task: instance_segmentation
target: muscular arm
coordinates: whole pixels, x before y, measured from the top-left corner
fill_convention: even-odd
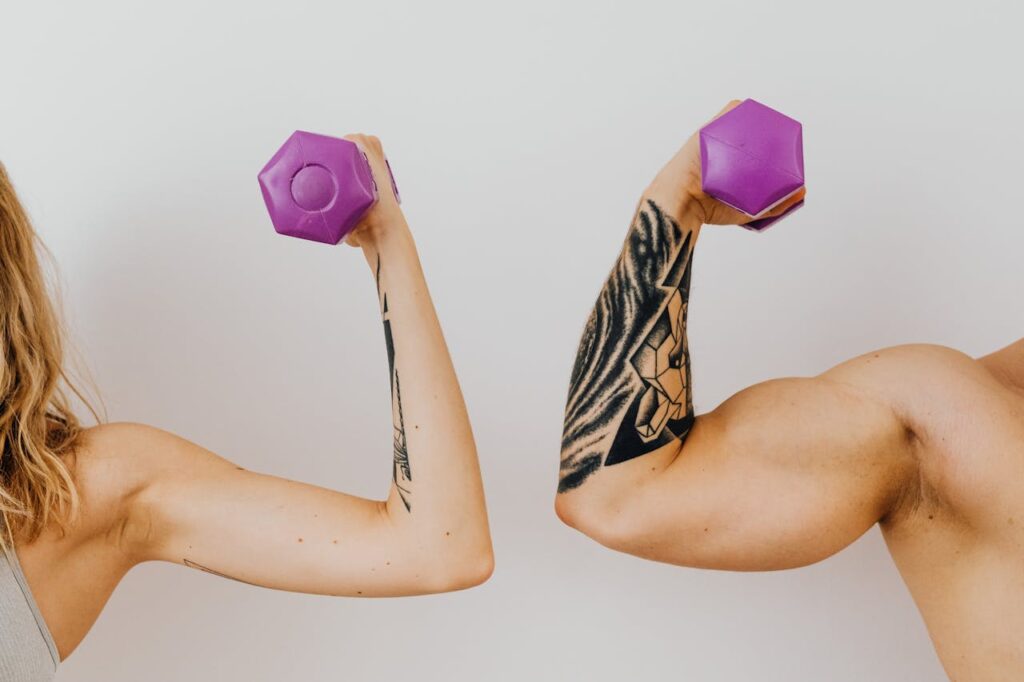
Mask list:
[[[459,589],[484,581],[491,572],[492,556],[482,485],[473,437],[455,372],[429,295],[413,239],[392,192],[384,191],[378,204],[352,241],[362,248],[373,277],[382,313],[392,397],[393,433],[386,439],[392,482],[387,500],[360,499],[343,493],[246,471],[183,439],[146,427],[120,427],[119,447],[134,450],[142,468],[139,493],[133,497],[132,518],[147,530],[138,544],[139,558],[171,561],[257,585],[297,591],[353,596],[392,596]],[[374,138],[356,138],[367,152],[380,188],[390,188],[379,142]]]
[[[563,436],[557,512],[565,521],[609,547],[652,559],[684,565],[753,570],[798,566],[822,559],[851,542],[887,513],[910,469],[908,434],[893,408],[865,379],[870,358],[853,361],[815,378],[777,380],[744,390],[707,415],[694,416],[686,328],[694,249],[703,222],[738,223],[744,218],[701,196],[691,140],[660,174],[641,202],[620,255],[587,322],[571,378]],[[802,194],[776,209],[780,213]]]

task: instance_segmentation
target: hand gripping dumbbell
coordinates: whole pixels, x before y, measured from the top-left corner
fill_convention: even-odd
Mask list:
[[[742,226],[757,231],[762,231],[804,204],[802,200],[777,217],[759,218],[804,187],[804,171],[801,123],[751,99],[748,99],[702,128],[699,134],[703,192],[754,219]]]
[[[357,226],[378,199],[378,190],[367,156],[352,141],[296,130],[259,173],[259,182],[265,203],[276,231],[281,234],[335,245]],[[401,200],[389,164],[386,164],[395,198]]]

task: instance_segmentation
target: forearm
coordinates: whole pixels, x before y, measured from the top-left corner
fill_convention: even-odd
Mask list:
[[[686,339],[686,323],[692,255],[702,222],[686,197],[657,182],[644,194],[617,262],[600,294],[583,333],[571,379],[563,432],[559,492],[575,489],[600,468],[624,462],[686,438],[693,421],[689,357]]]
[[[473,435],[457,377],[428,290],[411,232],[399,212],[386,225],[376,226],[360,238],[365,256],[375,276],[384,325],[391,381],[394,436],[393,488],[386,509],[399,528],[411,529],[426,547],[438,542],[490,552],[490,541],[481,478]]]

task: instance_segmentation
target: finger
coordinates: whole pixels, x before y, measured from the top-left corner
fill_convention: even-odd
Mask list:
[[[347,245],[358,248],[360,245],[359,233],[362,225],[358,226],[346,235],[343,240]]]
[[[708,217],[708,224],[721,225],[742,225],[753,220],[751,216],[716,200],[711,206]]]
[[[738,224],[745,226],[752,222],[781,216],[791,210],[791,209],[804,201],[806,193],[806,188],[802,188],[770,210],[755,218],[750,218],[748,215],[743,222]]]
[[[343,138],[356,144],[364,154],[369,162],[375,183],[380,197],[397,200],[391,178],[391,174],[381,141],[377,136],[362,134],[349,134]]]
[[[805,187],[803,187],[771,210],[763,217],[775,217],[784,213],[798,203],[803,201],[807,192]]]
[[[742,104],[743,100],[734,99],[729,102],[716,114],[708,121],[708,123],[722,116],[738,106]]]

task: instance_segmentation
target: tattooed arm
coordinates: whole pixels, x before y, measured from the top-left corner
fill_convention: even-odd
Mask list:
[[[844,365],[818,378],[781,380],[746,389],[706,416],[694,416],[687,320],[694,251],[702,224],[739,224],[748,218],[701,193],[698,141],[692,137],[656,178],[641,201],[621,253],[586,325],[572,373],[565,418],[557,510],[562,519],[609,547],[648,558],[684,565],[742,569],[767,569],[805,564],[827,556],[859,536],[885,513],[905,475],[908,458],[904,430],[888,404],[859,383],[860,364]],[[773,210],[778,215],[803,198],[803,192]]]
[[[382,197],[349,241],[362,249],[374,278],[382,313],[392,398],[393,432],[387,451],[393,480],[386,501],[362,499],[334,491],[245,471],[182,439],[144,426],[111,426],[110,450],[131,450],[138,480],[128,518],[148,530],[132,542],[132,554],[140,559],[163,559],[256,585],[297,591],[356,596],[393,596],[461,589],[487,580],[493,562],[483,491],[473,436],[458,382],[427,288],[411,232],[391,190],[381,145],[375,137],[352,137],[368,154]]]
[[[686,335],[686,320],[693,246],[699,226],[682,227],[653,200],[646,197],[639,208],[620,257],[600,295],[584,331],[570,383],[570,392],[566,409],[559,493],[579,487],[601,467],[621,463],[686,438],[694,422]]]

